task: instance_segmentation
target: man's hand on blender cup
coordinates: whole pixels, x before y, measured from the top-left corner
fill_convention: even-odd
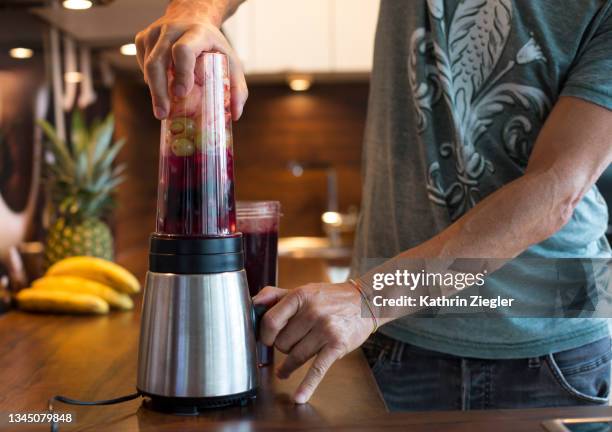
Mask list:
[[[371,316],[362,316],[362,298],[360,292],[348,282],[337,284],[310,284],[290,290],[267,286],[252,299],[256,305],[265,305],[270,307],[262,318],[260,334],[263,343],[276,348],[287,355],[283,363],[277,371],[277,376],[282,379],[287,378],[297,369],[313,357],[315,357],[305,377],[294,394],[294,399],[298,404],[307,402],[333,363],[358,347],[366,340],[373,330],[373,321]]]
[[[241,64],[236,54],[220,30],[222,23],[243,0],[172,0],[168,6],[164,15],[136,35],[136,42],[138,63],[144,74],[144,78],[150,89],[155,116],[159,119],[166,118],[169,113],[170,99],[168,92],[169,84],[173,96],[184,97],[190,92],[194,83],[194,71],[197,57],[203,52],[216,51],[227,55],[230,63],[232,116],[235,121],[240,117],[248,95],[247,86]],[[175,72],[173,82],[167,83],[167,71],[171,66]]]

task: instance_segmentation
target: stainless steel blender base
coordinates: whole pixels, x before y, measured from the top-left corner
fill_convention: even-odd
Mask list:
[[[201,409],[237,403],[254,396],[257,385],[257,365],[253,319],[253,310],[244,270],[240,271],[210,274],[176,274],[148,272],[142,310],[137,388],[146,396],[151,397],[150,406],[155,409],[194,413]]]

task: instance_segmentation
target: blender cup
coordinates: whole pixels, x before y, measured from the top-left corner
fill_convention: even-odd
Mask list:
[[[203,53],[196,61],[194,87],[185,98],[172,97],[170,115],[162,122],[156,233],[161,234],[197,237],[214,237],[234,234],[236,227],[236,220],[234,200],[233,157],[232,141],[229,70],[227,57],[219,53]],[[169,82],[172,83],[172,72],[169,72]]]
[[[277,272],[278,262],[277,258],[279,221],[280,217],[280,203],[276,201],[237,201],[237,226],[243,237],[245,257],[245,265],[250,293],[253,297],[264,287],[270,285],[277,286]],[[270,365],[273,361],[273,348],[257,342],[258,361],[260,365]]]

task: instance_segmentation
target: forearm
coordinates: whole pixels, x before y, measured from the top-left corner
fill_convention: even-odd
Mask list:
[[[540,172],[528,173],[491,194],[449,227],[438,235],[424,243],[399,255],[400,258],[426,257],[451,258],[463,257],[476,258],[514,258],[532,245],[541,242],[555,233],[568,221],[583,191],[564,186],[553,170]]]
[[[168,6],[168,10],[178,11],[185,13],[198,15],[208,20],[218,27],[220,27],[224,21],[233,15],[237,9],[245,0],[171,0]]]
[[[409,287],[402,285],[386,285],[383,292],[374,290],[377,275],[408,271],[414,275],[423,272],[444,275],[455,272],[455,259],[471,258],[460,262],[466,272],[474,274],[485,272],[490,275],[510,259],[514,258],[530,246],[547,238],[562,227],[571,213],[574,204],[568,193],[552,172],[529,173],[504,186],[487,197],[458,220],[436,236],[418,246],[405,251],[360,277],[370,303],[376,310],[381,325],[398,318],[415,313],[423,309],[418,299],[423,296],[438,297],[450,297],[462,292],[453,286],[430,286],[424,285]],[[382,306],[375,301],[375,297],[396,298],[407,295],[416,298],[410,307],[398,308]]]

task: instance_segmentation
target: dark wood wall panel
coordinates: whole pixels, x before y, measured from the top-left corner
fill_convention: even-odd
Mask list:
[[[337,172],[340,210],[345,211],[351,205],[359,206],[361,192],[360,169],[362,140],[369,86],[365,83],[316,85],[306,93],[294,93],[285,85],[253,85],[243,118],[234,125],[234,136],[237,198],[247,200],[272,199],[281,201],[284,216],[281,227],[281,235],[323,235],[320,214],[327,209],[326,167],[333,167]],[[123,251],[142,246],[154,226],[157,177],[159,122],[152,117],[148,93],[145,86],[128,77],[119,77],[113,93],[113,107],[117,120],[117,135],[127,137],[128,143],[119,158],[129,164],[129,179],[121,188],[119,194],[119,207],[116,212],[118,249]],[[304,173],[296,178],[289,169],[290,163],[298,163],[304,167]]]
[[[283,168],[289,160],[297,160],[316,163],[328,162],[332,164],[360,166],[361,144],[367,99],[367,86],[363,84],[328,84],[314,87],[308,93],[293,93],[285,86],[262,86],[253,88],[243,118],[235,127],[236,148],[242,152],[236,154],[237,169],[256,163]],[[258,148],[246,148],[252,147],[255,142]]]
[[[281,235],[285,236],[322,235],[321,214],[326,211],[327,195],[327,180],[325,172],[319,170],[313,171],[306,170],[302,176],[294,177],[287,169],[262,169],[252,168],[239,171],[237,183],[239,187],[237,195],[238,199],[253,200],[277,200],[281,202],[283,217],[281,223]],[[339,166],[337,170],[340,210],[345,211],[351,206],[358,206],[360,202],[360,175],[359,170],[353,167],[345,167]]]
[[[284,217],[281,226],[281,235],[322,235],[321,215],[326,209],[327,197],[326,166],[333,167],[336,171],[338,179],[338,193],[340,208],[343,212],[351,205],[359,206],[361,195],[360,168],[362,140],[368,93],[368,87],[366,83],[316,85],[306,93],[294,93],[284,85],[253,86],[243,118],[234,126],[237,181],[237,195],[239,199],[274,199],[282,202]],[[290,163],[298,163],[305,168],[302,176],[294,178],[289,169]]]
[[[124,256],[146,245],[148,236],[154,229],[155,221],[158,158],[159,150],[159,122],[153,117],[146,88],[130,78],[119,77],[112,93],[112,107],[116,121],[116,135],[128,139],[119,157],[120,161],[128,164],[127,180],[119,187],[117,208],[114,214],[117,250]]]

